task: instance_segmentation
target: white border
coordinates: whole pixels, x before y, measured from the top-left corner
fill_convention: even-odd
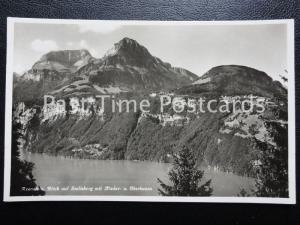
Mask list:
[[[296,204],[295,161],[295,94],[294,71],[294,19],[272,20],[234,21],[136,21],[132,20],[128,21],[112,20],[82,20],[60,19],[45,19],[23,18],[15,18],[9,17],[7,20],[7,54],[6,77],[6,104],[5,113],[5,154],[4,177],[4,201],[14,202],[23,201],[125,201],[148,202],[211,202],[234,203],[262,203],[285,204]],[[205,25],[209,26],[216,25],[248,25],[287,24],[287,35],[288,47],[287,51],[289,79],[288,88],[288,117],[289,123],[288,138],[288,149],[289,153],[288,157],[289,191],[289,198],[274,198],[252,197],[174,197],[152,196],[61,196],[9,196],[10,188],[11,152],[12,99],[13,69],[13,60],[14,26],[15,22],[22,23],[34,23],[57,24],[98,24],[100,23],[124,25],[159,25],[163,26],[182,25],[188,26],[193,25]]]

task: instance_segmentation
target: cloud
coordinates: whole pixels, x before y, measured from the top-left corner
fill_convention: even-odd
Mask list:
[[[116,24],[108,23],[102,23],[100,24],[78,24],[80,33],[93,32],[97,33],[106,34],[110,33],[120,28],[121,26]]]
[[[73,43],[75,42],[67,42],[67,47],[69,47],[73,48],[75,44]]]
[[[89,47],[86,41],[85,40],[81,40],[79,43],[80,48],[84,49],[88,49]]]
[[[56,42],[52,40],[45,40],[35,39],[31,44],[31,48],[35,51],[41,53],[45,53],[50,51],[57,50],[58,48],[58,46]]]
[[[81,40],[77,42],[68,42],[66,43],[66,47],[69,49],[87,49],[87,51],[90,47],[85,40]]]
[[[91,55],[95,57],[99,57],[99,53],[97,52],[95,48],[91,47],[87,42],[88,41],[81,39],[83,40],[81,40],[77,42],[67,42],[66,47],[67,45],[67,49],[72,49],[70,50],[79,49],[84,49],[88,50],[91,54]]]

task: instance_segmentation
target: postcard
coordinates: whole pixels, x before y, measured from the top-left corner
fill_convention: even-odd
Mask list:
[[[5,168],[4,201],[127,201],[178,202],[211,202],[295,204],[295,95],[294,72],[294,20],[228,21],[154,21],[78,20],[16,18],[7,18],[6,114],[5,123]]]

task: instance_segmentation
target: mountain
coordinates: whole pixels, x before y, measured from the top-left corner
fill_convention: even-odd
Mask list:
[[[193,82],[198,78],[196,75],[184,69],[173,67],[168,63],[163,62],[161,59],[151,55],[147,49],[132,39],[125,38],[115,44],[113,48],[107,51],[103,58],[93,61],[81,68],[78,74],[86,74],[91,82],[101,86],[105,85],[110,86],[108,85],[123,87],[126,89],[135,91],[146,90],[158,90],[176,88]]]
[[[253,175],[257,154],[260,154],[253,144],[254,140],[261,141],[272,146],[276,146],[273,140],[273,131],[268,124],[275,123],[285,131],[281,133],[282,138],[287,138],[287,102],[280,102],[264,99],[264,105],[266,109],[263,113],[251,112],[243,112],[239,109],[235,112],[200,113],[196,114],[188,113],[176,114],[173,110],[163,114],[154,111],[155,104],[151,104],[150,113],[142,114],[138,112],[107,113],[99,115],[93,113],[85,116],[79,112],[66,116],[61,114],[43,113],[38,106],[30,107],[25,107],[25,112],[20,116],[25,119],[26,142],[24,146],[28,151],[42,153],[92,159],[145,160],[169,162],[172,154],[176,152],[183,145],[187,145],[196,157],[199,164],[220,170],[242,175]],[[155,100],[159,101],[158,95]]]
[[[148,50],[133,39],[123,38],[110,49],[102,58],[98,59],[94,58],[87,50],[75,50],[53,51],[42,56],[40,60],[33,65],[31,69],[21,76],[15,89],[15,99],[30,100],[36,98],[40,98],[45,94],[50,94],[61,97],[114,93],[118,93],[131,91],[138,92],[144,92],[173,89],[190,84],[196,80],[198,76],[189,71],[182,68],[173,67],[169,64],[154,56],[152,56]]]
[[[88,63],[93,58],[89,52],[89,51],[82,49],[84,50],[70,50],[56,51],[52,51],[42,56],[41,59],[32,66],[32,70],[55,70],[59,72],[63,72],[66,71],[70,72],[74,72],[80,68]]]
[[[32,68],[20,76],[18,76],[18,79],[14,79],[14,87],[13,94],[15,102],[23,101],[30,102],[35,101],[38,99],[42,99],[45,94],[49,94],[58,87],[66,85],[73,82],[77,78],[73,75],[77,70],[88,63],[89,61],[94,59],[91,55],[87,50],[63,50],[61,51],[52,51],[42,56],[37,62],[33,64]]]
[[[236,95],[254,95],[268,97],[283,97],[287,95],[287,90],[283,87],[281,83],[277,81],[273,81],[266,73],[249,67],[236,65],[225,65],[221,66],[218,66],[211,69],[197,80],[190,85],[179,88],[176,92],[180,94],[208,95],[225,95],[229,96]]]
[[[20,77],[14,85],[14,99],[15,103],[27,101],[25,105],[20,105],[16,110],[23,125],[26,139],[24,146],[27,151],[84,158],[106,159],[150,160],[168,162],[172,153],[176,152],[182,145],[188,145],[200,164],[224,171],[242,175],[253,175],[257,161],[257,155],[262,153],[252,144],[257,140],[276,147],[273,136],[274,132],[269,124],[274,123],[283,129],[280,134],[285,139],[288,133],[287,102],[287,90],[278,82],[272,80],[266,73],[249,67],[234,65],[229,65],[214,67],[199,78],[194,74],[184,69],[173,67],[169,64],[150,54],[148,50],[132,39],[124,38],[113,46],[101,59],[94,59],[88,52],[78,51],[65,51],[51,52],[45,55],[26,73]],[[147,96],[151,100],[150,113],[132,112],[97,112],[91,107],[88,112],[84,109],[70,113],[60,113],[57,106],[45,112],[42,103],[37,102],[46,92],[58,97],[87,96],[102,93],[118,93],[131,91],[117,99],[125,96],[136,99]],[[161,93],[184,100],[195,100],[198,96],[209,98],[228,97],[229,100],[245,98],[250,94],[256,96],[256,100],[262,100],[266,110],[262,112],[243,112],[242,110],[212,113],[188,113],[186,107],[183,113],[177,113],[172,107],[162,114],[158,111]],[[222,103],[217,101],[217,107]],[[143,95],[139,94],[144,91]]]

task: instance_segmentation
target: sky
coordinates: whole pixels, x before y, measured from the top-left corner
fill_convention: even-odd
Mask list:
[[[233,64],[248,66],[265,72],[274,79],[279,80],[279,74],[286,75],[284,71],[287,67],[287,28],[285,24],[255,25],[194,25],[190,26],[178,25],[173,26],[147,25],[110,25],[100,22],[96,24],[64,24],[32,23],[15,23],[14,30],[14,72],[21,73],[30,69],[35,62],[40,59],[42,55],[50,51],[56,50],[75,49],[87,49],[94,57],[99,58],[103,56],[107,50],[113,47],[113,44],[125,37],[133,38],[139,43],[147,48],[151,54],[174,66],[187,69],[199,76],[202,75],[214,66]]]

